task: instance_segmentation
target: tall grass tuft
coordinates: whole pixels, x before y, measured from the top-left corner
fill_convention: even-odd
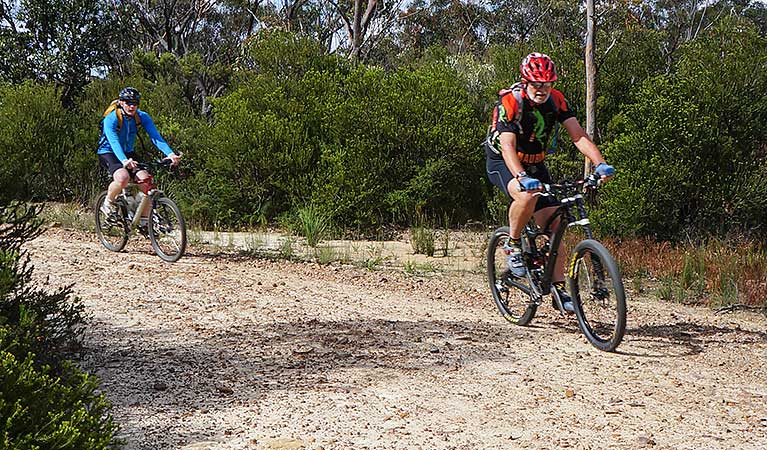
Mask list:
[[[309,246],[315,249],[319,243],[329,235],[331,225],[328,216],[312,205],[310,205],[298,210],[298,223],[299,231],[306,239]]]
[[[423,254],[429,256],[434,256],[435,250],[436,233],[434,229],[424,226],[416,226],[411,231],[411,235],[410,240],[414,253],[419,254]]]
[[[63,204],[46,204],[41,213],[41,218],[47,223],[54,226],[60,226],[66,229],[72,229],[86,231],[95,231],[95,222],[94,215],[91,209],[85,209],[76,204],[69,203]]]

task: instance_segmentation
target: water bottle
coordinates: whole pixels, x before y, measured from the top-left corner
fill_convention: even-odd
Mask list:
[[[142,191],[138,191],[136,195],[135,202],[135,206],[136,214],[143,214],[143,210],[138,212],[138,208],[142,206],[141,205],[144,199],[145,195]]]
[[[132,220],[137,205],[136,200],[133,196],[128,194],[129,193],[124,193],[128,212],[128,220]]]

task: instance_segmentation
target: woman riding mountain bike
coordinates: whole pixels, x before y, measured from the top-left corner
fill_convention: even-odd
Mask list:
[[[150,115],[138,109],[141,95],[135,88],[127,87],[120,91],[118,98],[107,109],[102,120],[102,132],[100,136],[97,152],[101,166],[106,169],[112,180],[108,188],[106,198],[102,205],[104,213],[109,214],[115,212],[114,200],[126,187],[132,179],[139,183],[150,175],[139,167],[134,150],[134,145],[139,126],[144,128],[155,146],[162,152],[172,165],[177,165],[182,156],[176,154],[158,132]]]
[[[123,250],[133,229],[149,239],[156,254],[165,261],[174,262],[183,256],[187,243],[185,219],[177,205],[155,186],[151,173],[158,168],[166,168],[170,166],[170,161],[162,160],[150,164],[138,163],[138,167],[149,174],[141,183],[129,184],[114,200],[114,211],[106,212],[104,206],[108,193],[104,191],[98,197],[94,206],[96,231],[100,241],[107,249],[117,252]]]

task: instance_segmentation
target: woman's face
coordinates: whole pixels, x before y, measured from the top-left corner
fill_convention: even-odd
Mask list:
[[[547,101],[550,95],[552,87],[553,82],[547,82],[543,83],[539,82],[532,82],[528,81],[526,85],[526,92],[529,98],[534,102],[538,104],[541,104]]]
[[[123,110],[126,114],[130,116],[134,116],[137,110],[138,106],[138,102],[128,101],[121,100],[120,102]]]

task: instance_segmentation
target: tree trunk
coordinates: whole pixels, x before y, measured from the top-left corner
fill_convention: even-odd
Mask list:
[[[596,98],[595,75],[596,70],[594,60],[595,46],[594,0],[587,0],[587,9],[586,7],[587,19],[586,48],[585,57],[586,81],[586,131],[590,138],[594,140],[596,125]],[[589,175],[591,170],[591,163],[588,158],[585,158],[584,169],[584,177]]]

